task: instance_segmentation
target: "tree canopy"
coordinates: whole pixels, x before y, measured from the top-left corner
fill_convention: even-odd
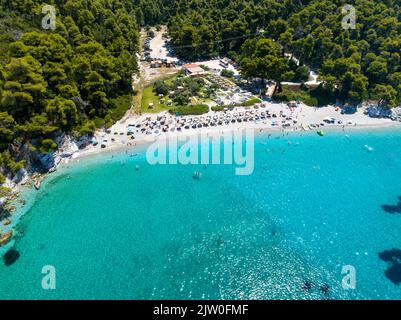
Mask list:
[[[57,147],[53,140],[56,132],[65,132],[80,135],[92,132],[99,126],[110,122],[110,116],[116,106],[113,102],[118,97],[130,94],[132,76],[138,69],[136,54],[138,52],[140,23],[137,19],[138,13],[134,2],[118,0],[70,0],[66,1],[56,0],[47,2],[56,8],[56,30],[45,30],[41,26],[43,2],[34,0],[0,0],[0,37],[2,41],[0,48],[0,154],[7,152],[18,157],[14,150],[21,143],[28,142],[40,152],[46,152]],[[10,157],[4,156],[2,161],[8,161]]]
[[[217,0],[147,0],[146,14],[149,18],[149,24],[167,22],[173,47],[178,55],[188,60],[217,56],[223,54],[241,61],[244,75],[263,78],[267,76],[273,79],[294,77],[301,81],[305,80],[305,70],[287,69],[282,60],[283,53],[293,54],[299,60],[301,66],[307,65],[317,70],[324,82],[325,88],[332,90],[334,95],[345,102],[356,104],[364,99],[381,97],[388,108],[401,104],[400,86],[401,22],[401,2],[397,0],[358,0],[350,2],[356,9],[356,29],[344,29],[341,23],[344,17],[341,9],[350,1],[342,0],[239,0],[235,1]],[[282,50],[281,55],[276,52],[265,54],[251,50],[254,45],[263,43],[252,38],[261,39],[265,38],[273,40]],[[272,67],[274,63],[277,67],[274,71]],[[263,40],[266,45],[272,42]]]

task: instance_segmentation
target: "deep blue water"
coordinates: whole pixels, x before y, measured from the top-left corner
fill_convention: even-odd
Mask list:
[[[12,247],[21,255],[12,265],[0,264],[0,299],[221,299],[400,299],[401,293],[401,241],[401,153],[401,130],[349,131],[347,136],[342,132],[330,132],[323,138],[311,133],[302,136],[298,133],[283,137],[278,134],[256,137],[255,170],[251,176],[236,176],[231,165],[147,165],[144,149],[135,157],[129,157],[124,151],[113,155],[107,154],[86,159],[60,170],[45,181],[40,191],[28,191],[24,195],[28,202],[18,213],[25,213],[15,228],[18,235],[2,253]],[[53,265],[56,270],[56,290],[44,290],[41,286],[43,265]],[[356,290],[344,290],[341,285],[343,265],[353,265],[356,271]],[[318,288],[326,283],[331,288],[327,296]],[[198,181],[193,179],[193,170],[201,170],[202,178]],[[302,289],[304,281],[312,282],[311,290]],[[370,153],[363,145],[375,148]]]

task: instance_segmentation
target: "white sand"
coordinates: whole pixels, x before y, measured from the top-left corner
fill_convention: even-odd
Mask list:
[[[327,125],[319,129],[326,131],[331,129],[338,129],[346,131],[351,129],[372,128],[383,128],[393,126],[401,126],[401,122],[395,122],[389,119],[385,119],[371,118],[364,114],[364,108],[359,108],[355,114],[343,115],[332,106],[317,108],[309,107],[302,104],[292,114],[286,104],[272,103],[267,103],[267,108],[251,109],[240,107],[226,113],[237,113],[252,110],[269,111],[278,115],[282,111],[286,115],[298,120],[298,123],[287,128],[277,127],[272,127],[272,122],[274,121],[280,124],[284,119],[280,117],[253,122],[231,123],[227,125],[212,127],[192,129],[185,129],[181,132],[176,131],[172,132],[155,134],[134,134],[136,139],[132,140],[127,134],[128,124],[136,124],[149,117],[155,120],[157,116],[164,115],[169,119],[176,118],[166,112],[162,112],[158,114],[146,114],[139,116],[128,116],[111,127],[111,133],[99,132],[95,135],[99,144],[96,146],[90,146],[80,152],[78,158],[103,152],[108,152],[126,148],[130,149],[142,144],[150,143],[159,138],[167,138],[171,135],[177,136],[181,138],[202,133],[220,134],[228,130],[236,130],[248,128],[254,129],[256,132],[293,131],[302,131],[302,124],[319,124],[327,117],[332,117],[343,122],[343,124]],[[221,113],[212,111],[201,116],[204,117],[207,115],[215,115]],[[104,139],[107,139],[106,148],[101,149],[101,145]],[[186,116],[194,118],[196,116]],[[110,141],[113,137],[115,141]]]

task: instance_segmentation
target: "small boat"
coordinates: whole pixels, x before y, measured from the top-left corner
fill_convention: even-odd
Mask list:
[[[317,134],[320,136],[324,136],[325,135],[324,131],[320,130],[316,132],[318,133]]]
[[[10,219],[6,219],[3,221],[3,225],[6,226],[10,224],[11,224],[11,220]]]
[[[4,234],[0,236],[0,246],[3,246],[7,244],[10,240],[13,234],[12,230],[9,231]]]
[[[41,185],[41,184],[40,180],[36,180],[34,184],[35,189],[38,190],[40,189]]]
[[[140,168],[139,165],[136,165],[135,168],[136,171],[139,171]]]
[[[193,178],[196,180],[200,180],[200,179],[202,175],[200,171],[195,171],[193,175]]]
[[[367,145],[364,145],[365,150],[367,150],[369,152],[373,152],[374,150],[374,148]]]

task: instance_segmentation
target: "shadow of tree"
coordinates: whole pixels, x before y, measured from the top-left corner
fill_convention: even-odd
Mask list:
[[[381,206],[383,210],[390,214],[401,213],[401,196],[399,197],[398,198],[398,203],[395,205],[383,205]]]
[[[401,283],[401,250],[399,249],[394,249],[394,248],[391,250],[387,250],[382,252],[378,254],[380,258],[384,261],[388,263],[388,267],[386,271],[385,272],[386,277],[392,282],[397,285]]]

